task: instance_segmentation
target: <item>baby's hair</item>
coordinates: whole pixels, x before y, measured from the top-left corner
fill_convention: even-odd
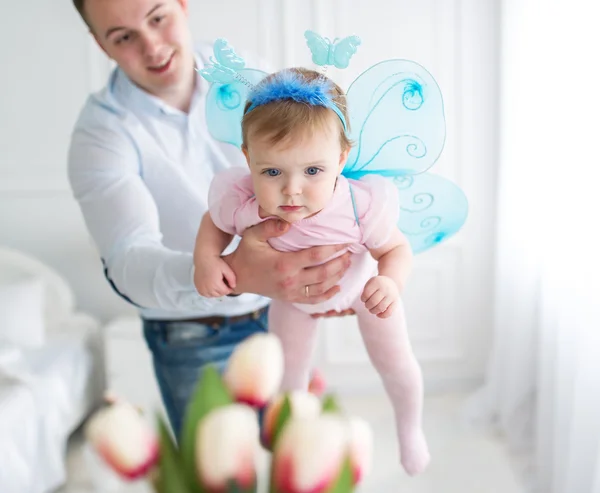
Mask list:
[[[311,131],[326,128],[329,119],[334,117],[339,127],[340,143],[343,151],[350,149],[353,145],[344,129],[342,122],[332,109],[323,106],[310,104],[289,99],[282,99],[257,106],[250,111],[251,101],[246,102],[242,124],[242,146],[247,148],[249,136],[253,137],[266,138],[271,145],[275,145],[294,137],[300,131]],[[348,133],[350,129],[346,103],[346,96],[339,86],[319,72],[303,68],[288,68],[265,77],[259,84],[267,83],[284,72],[295,74],[305,82],[309,83],[319,78],[323,79],[323,83],[330,87],[329,95],[333,104],[339,109],[348,125]]]

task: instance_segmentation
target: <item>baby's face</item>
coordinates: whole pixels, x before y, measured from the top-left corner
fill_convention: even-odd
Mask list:
[[[334,114],[326,130],[317,130],[311,134],[304,135],[291,142],[286,142],[273,146],[267,142],[256,138],[249,141],[248,148],[244,150],[250,169],[256,195],[262,217],[277,216],[291,223],[313,215],[322,210],[332,197],[337,177],[341,172],[348,156],[348,151],[342,151],[339,139],[339,128]]]

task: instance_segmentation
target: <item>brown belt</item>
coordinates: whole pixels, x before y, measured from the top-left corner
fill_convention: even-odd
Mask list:
[[[213,316],[201,318],[180,319],[167,321],[162,319],[161,322],[188,323],[194,323],[206,325],[216,328],[228,324],[234,324],[254,320],[258,320],[261,316],[267,312],[268,308],[267,306],[249,313],[235,316]]]

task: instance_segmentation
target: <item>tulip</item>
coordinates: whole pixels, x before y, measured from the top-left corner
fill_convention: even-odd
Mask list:
[[[273,334],[258,333],[248,338],[235,349],[230,358],[226,369],[223,375],[223,380],[236,401],[260,408],[264,406],[275,394],[278,390],[283,376],[284,362],[283,353],[279,339]]]
[[[290,402],[290,418],[313,418],[318,416],[321,412],[321,403],[316,395],[307,392],[299,391],[292,391],[292,392],[277,395],[269,404],[264,414],[262,432],[262,440],[266,447],[270,448],[273,444],[276,423],[282,410],[286,395]]]
[[[232,481],[239,487],[245,489],[250,487],[256,482],[256,459],[260,448],[258,439],[259,431],[256,415],[252,409],[242,404],[230,404],[216,409],[208,413],[200,422],[197,429],[195,454],[196,462],[196,470],[200,481],[209,493],[225,492]]]
[[[354,484],[357,484],[371,471],[373,448],[373,435],[372,430],[368,422],[363,419],[355,417],[351,417],[348,422],[349,432],[349,439],[350,459],[352,468]]]
[[[133,480],[146,475],[159,459],[159,443],[155,432],[135,407],[125,402],[119,402],[97,412],[90,420],[86,427],[86,435],[87,439],[103,460],[116,472],[125,479]]]
[[[309,391],[318,396],[322,396],[326,389],[326,381],[321,371],[317,369],[313,370],[309,384]]]
[[[344,462],[348,454],[348,425],[342,417],[331,414],[324,414],[316,418],[308,419],[293,419],[288,422],[276,444],[273,456],[273,466],[272,479],[275,491],[279,493],[323,493],[332,487],[337,480]]]

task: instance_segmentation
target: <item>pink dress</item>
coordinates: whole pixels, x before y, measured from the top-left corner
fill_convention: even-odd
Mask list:
[[[398,192],[390,179],[370,175],[357,180],[348,180],[343,176],[339,176],[332,198],[325,208],[314,216],[292,223],[288,232],[281,236],[268,240],[271,246],[280,251],[296,251],[315,246],[339,244],[349,244],[348,250],[353,253],[350,267],[340,283],[340,292],[329,300],[320,304],[293,304],[307,314],[346,309],[360,296],[367,281],[377,273],[377,264],[368,251],[380,247],[388,241],[397,225],[399,210]],[[216,175],[209,191],[209,211],[216,226],[229,234],[241,236],[246,229],[270,218],[261,218],[249,171],[245,168],[233,168]],[[335,255],[344,254],[344,250]]]

